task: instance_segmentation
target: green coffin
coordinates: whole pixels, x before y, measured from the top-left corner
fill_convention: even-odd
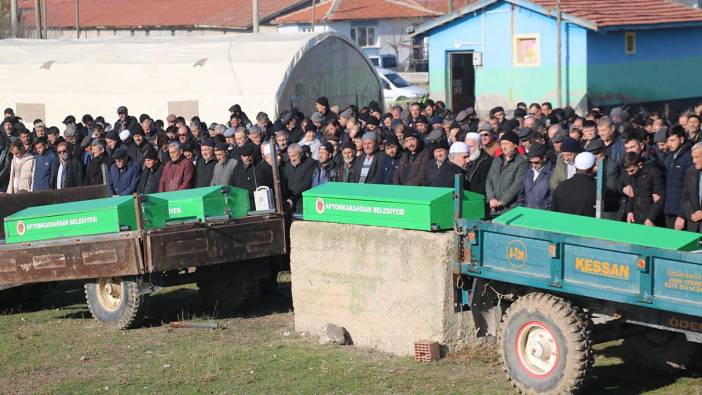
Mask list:
[[[60,238],[110,233],[137,229],[136,220],[135,202],[133,197],[129,196],[116,197],[33,207],[25,209],[5,218],[4,226],[7,243],[16,243]]]
[[[453,229],[454,215],[454,206],[452,198],[452,188],[415,187],[409,186],[336,183],[329,182],[304,192],[303,197],[303,216],[306,220],[422,230]],[[484,196],[466,191],[463,208],[465,218],[480,219],[484,218]]]
[[[195,220],[200,221],[215,217],[220,218],[240,218],[246,216],[250,208],[248,190],[227,186],[213,186],[200,188],[147,195],[147,199],[143,204],[146,211],[151,205],[167,204],[167,210],[166,222],[178,222]],[[158,199],[151,202],[152,197]]]
[[[492,222],[538,230],[560,233],[574,236],[592,238],[610,241],[672,250],[689,251],[700,249],[698,241],[702,235],[696,233],[615,221],[554,212],[542,210],[519,207],[497,217]]]

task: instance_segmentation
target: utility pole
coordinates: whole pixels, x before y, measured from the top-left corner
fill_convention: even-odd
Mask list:
[[[36,0],[34,1],[35,15],[35,32],[36,38],[41,39],[43,38],[42,22],[41,9],[41,0]]]
[[[562,18],[561,13],[560,0],[557,0],[557,5],[556,9],[557,15],[557,44],[556,42],[557,50],[557,106],[562,109],[562,51],[561,32]]]
[[[316,9],[315,0],[312,0],[312,15],[311,26],[311,30],[313,33],[315,29],[316,15]]]
[[[79,0],[75,0],[75,13],[76,33],[76,38],[80,38],[80,21]]]
[[[17,0],[10,0],[11,6],[11,31],[13,39],[18,37],[18,7]]]
[[[43,0],[43,13],[42,11],[43,22],[44,34],[44,38],[48,38],[48,7],[47,0]]]
[[[253,33],[259,33],[259,1],[257,0],[251,0],[253,1],[252,10],[253,8],[252,22],[253,20],[252,25]]]
[[[447,9],[449,13],[453,11],[453,0],[447,0]]]

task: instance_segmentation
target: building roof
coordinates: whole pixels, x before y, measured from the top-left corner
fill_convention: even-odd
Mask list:
[[[327,0],[319,3],[314,6],[315,21],[323,21],[366,20],[375,19],[406,18],[427,17],[435,17],[445,13],[423,5],[418,0]],[[311,22],[314,7],[310,6],[277,18],[272,22],[276,24],[286,24]]]
[[[560,0],[563,19],[591,30],[614,30],[622,28],[655,28],[661,26],[681,26],[702,24],[702,10],[694,8],[668,0]],[[556,17],[556,0],[476,0],[452,12],[421,25],[416,28],[412,35],[419,35],[440,26],[498,2],[503,1],[547,15]]]
[[[135,28],[158,27],[216,27],[240,29],[246,29],[252,26],[252,0],[80,0],[80,28]],[[76,26],[76,0],[47,0],[47,27],[52,28],[71,28]],[[259,13],[261,22],[265,22],[302,5],[307,4],[309,0],[259,0]],[[34,25],[34,0],[18,0],[24,23]]]

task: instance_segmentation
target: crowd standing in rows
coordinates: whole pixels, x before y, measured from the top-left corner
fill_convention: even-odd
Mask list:
[[[361,108],[331,106],[325,97],[318,98],[312,115],[294,109],[283,111],[273,123],[263,111],[251,120],[238,104],[231,107],[227,124],[207,124],[195,116],[189,120],[172,114],[163,122],[143,113],[137,120],[123,105],[117,109],[118,119],[111,125],[102,118],[85,114],[79,123],[73,115],[66,116],[62,130],[36,119],[30,131],[10,108],[6,109],[0,139],[0,192],[9,193],[68,188],[106,183],[111,195],[145,194],[227,184],[249,190],[253,206],[253,191],[262,186],[273,188],[273,154],[282,175],[281,190],[288,213],[302,212],[301,195],[306,190],[326,182],[453,187],[455,174],[461,174],[465,189],[485,195],[487,216],[493,217],[517,205],[595,217],[596,185],[594,175],[602,165],[602,217],[647,225],[699,231],[702,220],[702,136],[700,130],[701,104],[671,120],[657,112],[632,114],[618,106],[606,114],[595,107],[580,117],[572,108],[554,109],[550,103],[518,103],[509,119],[503,107],[494,108],[481,120],[473,108],[452,112],[442,103],[429,100],[404,107],[392,106],[384,114],[376,101]],[[107,180],[103,180],[103,163],[107,168]]]

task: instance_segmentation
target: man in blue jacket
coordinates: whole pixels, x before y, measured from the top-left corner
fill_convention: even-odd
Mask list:
[[[528,156],[530,167],[526,170],[523,180],[523,187],[518,197],[518,204],[525,207],[549,210],[551,207],[551,192],[549,186],[549,182],[553,169],[553,165],[546,160],[547,150],[544,145],[536,145],[529,151]]]
[[[114,162],[110,167],[109,174],[108,191],[110,195],[120,196],[133,194],[136,190],[141,176],[141,166],[130,159],[126,150],[122,147],[118,147],[114,152],[112,158]]]
[[[58,159],[53,149],[49,147],[48,140],[44,137],[40,137],[35,140],[34,146],[35,154],[35,166],[33,186],[33,191],[45,190],[51,189],[52,181],[52,168]]]
[[[682,194],[686,172],[692,164],[691,148],[692,144],[686,139],[686,132],[682,126],[677,125],[670,130],[666,141],[669,152],[665,159],[665,168],[666,192],[664,202],[664,210],[666,227],[679,230],[685,229],[685,220],[681,205]]]

